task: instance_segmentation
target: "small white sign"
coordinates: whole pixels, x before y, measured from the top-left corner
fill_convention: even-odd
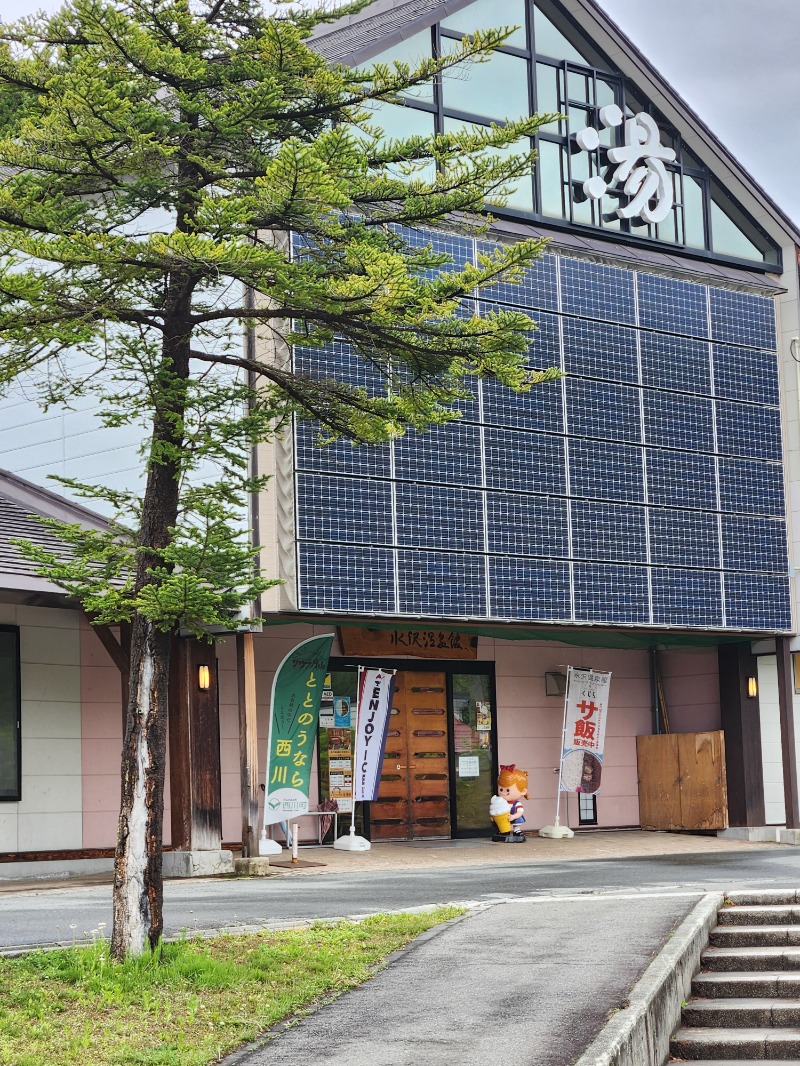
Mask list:
[[[345,771],[352,771],[351,758],[337,758],[331,757],[329,768],[332,772],[334,770]]]
[[[458,776],[463,778],[480,777],[479,756],[459,756],[458,763]]]
[[[345,778],[343,773],[330,773],[329,775],[330,789],[339,788],[345,788]]]

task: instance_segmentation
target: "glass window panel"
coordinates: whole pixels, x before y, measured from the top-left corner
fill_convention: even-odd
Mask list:
[[[528,63],[526,59],[495,51],[486,62],[460,64],[442,74],[442,88],[444,108],[500,120],[507,119],[515,120],[530,115],[529,96]],[[448,39],[442,39],[442,50],[446,54],[458,49],[458,42]]]
[[[553,113],[559,113],[563,110],[559,93],[559,85],[562,75],[561,71],[556,68],[539,62],[536,67],[537,107],[538,114]],[[554,133],[562,131],[563,122],[553,122],[539,128]]]
[[[373,101],[367,106],[371,114],[369,121],[370,125],[379,126],[383,130],[386,139],[402,139],[414,136],[434,136],[434,114],[412,107],[380,101]]]
[[[533,183],[531,178],[521,178],[516,185],[511,188],[511,192],[507,194],[505,206],[512,209],[531,213],[533,209]],[[530,142],[526,139],[506,148],[486,150],[487,155],[494,155],[501,158],[505,155],[517,153],[523,153],[530,150]],[[476,124],[468,123],[459,120],[444,118],[444,132],[456,132],[463,129],[472,130],[481,128]],[[494,202],[490,198],[486,201],[490,204]]]
[[[540,140],[538,150],[538,165],[539,183],[541,198],[540,211],[544,216],[559,218],[565,217],[563,194],[563,183],[562,170],[563,150],[561,146],[556,143]]]
[[[688,247],[697,248],[706,248],[706,242],[703,203],[703,188],[699,181],[684,174],[683,184],[684,224],[685,235],[683,240]]]
[[[578,50],[564,35],[549,18],[544,15],[537,4],[534,10],[534,45],[537,53],[558,60],[566,60],[586,65],[591,65],[586,55],[581,54]]]
[[[16,630],[0,630],[0,799],[19,800],[20,794],[19,731],[20,727],[18,634]]]
[[[401,42],[377,56],[370,62],[370,66],[380,63],[391,66],[396,62],[405,63],[414,68],[423,59],[431,58],[432,52],[432,42],[431,33],[428,29]],[[404,95],[429,102],[433,102],[433,82],[425,82],[408,90]]]
[[[570,100],[589,104],[593,104],[592,80],[589,76],[570,71],[568,78],[568,87]]]
[[[495,29],[499,26],[516,27],[504,43],[523,49],[527,48],[525,9],[525,0],[504,0],[499,13],[497,0],[477,0],[473,3],[441,21],[441,27],[467,35],[479,30]]]
[[[722,209],[719,205],[712,200],[711,205],[711,226],[713,249],[718,254],[762,262],[764,257],[761,251],[747,238]]]
[[[432,137],[435,132],[433,113],[419,110],[411,106],[406,106],[379,101],[374,101],[368,106],[371,112],[370,125],[379,126],[383,131],[385,140],[403,139],[414,136]],[[436,175],[436,165],[431,159],[429,162],[419,162],[409,176],[416,180],[434,182]],[[390,168],[396,175],[404,165],[396,164]]]

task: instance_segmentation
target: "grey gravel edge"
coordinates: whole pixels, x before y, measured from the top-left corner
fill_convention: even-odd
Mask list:
[[[717,914],[724,901],[723,893],[707,893],[693,908],[632,988],[625,1007],[614,1014],[574,1066],[664,1066],[669,1056],[669,1042],[680,1021],[682,1003],[689,997],[692,979],[699,968],[701,952],[708,946],[710,931],[717,925]]]

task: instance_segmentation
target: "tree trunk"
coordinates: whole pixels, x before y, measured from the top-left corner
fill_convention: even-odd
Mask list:
[[[122,795],[118,829],[113,896],[114,914],[111,953],[117,959],[143,954],[148,943],[154,949],[163,933],[162,840],[166,752],[167,701],[171,634],[158,631],[143,617],[135,616],[131,641],[131,668],[126,732],[122,760]]]
[[[144,616],[135,612],[132,623],[128,706],[121,770],[122,790],[115,863],[111,956],[120,961],[129,955],[140,955],[148,944],[155,949],[163,933],[163,819],[171,632],[159,630]],[[177,273],[170,278],[161,361],[156,378],[161,390],[156,396],[147,481],[141,512],[135,593],[158,580],[150,568],[161,564],[160,552],[169,544],[178,516],[182,467],[183,421],[186,410],[186,383],[189,376],[191,279]]]

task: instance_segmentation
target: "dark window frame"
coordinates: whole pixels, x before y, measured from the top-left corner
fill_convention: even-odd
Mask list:
[[[21,672],[20,649],[20,631],[18,626],[0,625],[0,633],[6,633],[11,634],[14,646],[13,670],[15,674],[13,678],[15,691],[13,705],[11,709],[11,716],[16,716],[16,786],[13,792],[0,790],[0,803],[7,802],[19,802],[21,798],[22,773],[21,758]]]
[[[578,793],[579,803],[578,802],[579,826],[596,826],[598,823],[597,806],[597,798],[595,794]],[[585,810],[584,805],[587,801],[591,801],[591,813]]]
[[[646,111],[656,120],[664,138],[677,149],[677,161],[667,167],[668,173],[676,175],[677,193],[672,211],[661,227],[670,226],[680,240],[660,239],[649,224],[636,225],[626,218],[603,226],[599,203],[592,205],[592,222],[574,221],[574,183],[572,177],[572,158],[575,133],[565,134],[541,131],[534,140],[535,149],[543,142],[558,144],[566,161],[566,174],[562,176],[563,216],[543,215],[539,167],[532,174],[533,212],[508,206],[493,209],[493,214],[515,221],[533,223],[625,244],[637,245],[665,253],[675,250],[692,259],[723,263],[760,272],[783,272],[782,251],[762,226],[724,189],[725,196],[745,221],[746,228],[735,222],[750,243],[763,250],[763,260],[745,259],[714,252],[711,218],[713,176],[707,166],[699,170],[683,159],[684,141],[677,130],[646,98],[631,79],[607,61],[607,66],[584,66],[571,60],[560,61],[535,51],[533,11],[539,0],[526,0],[527,48],[508,45],[497,48],[500,52],[527,60],[529,77],[528,92],[531,114],[537,111],[536,65],[540,63],[562,70],[565,110],[569,112],[569,76],[586,77],[591,81],[595,103],[598,79],[613,85],[616,101],[625,113],[629,96],[641,97]],[[699,184],[702,192],[704,247],[698,248],[686,243],[684,176],[689,176]],[[495,119],[444,107],[441,77],[434,80],[433,103],[405,102],[409,106],[434,114],[436,132],[443,132],[445,118],[484,126]],[[542,12],[552,20],[557,11],[560,27],[584,37],[574,20],[556,0],[550,0]],[[442,40],[459,40],[459,30],[441,27],[438,21],[430,27],[433,56],[442,55]],[[589,154],[592,173],[601,168],[602,149]],[[575,105],[585,108],[588,118],[595,116],[598,107],[575,100]],[[592,45],[600,60],[605,54]],[[616,131],[617,139],[622,137],[621,128]],[[564,190],[571,194],[564,200]]]

